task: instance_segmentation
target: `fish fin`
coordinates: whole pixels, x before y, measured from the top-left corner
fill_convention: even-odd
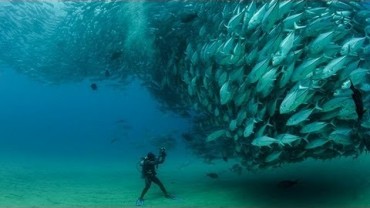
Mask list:
[[[269,118],[266,125],[267,126],[273,127],[273,126],[270,122],[270,118]]]
[[[293,29],[285,29],[282,31],[289,33],[287,32],[292,32],[296,30]]]
[[[342,155],[344,155],[345,152],[340,150],[337,150],[338,153]]]
[[[262,118],[258,118],[256,117],[255,121],[254,119],[255,123],[257,123],[263,121],[263,119]]]
[[[319,106],[318,101],[317,101],[315,105],[314,110],[316,109],[317,110],[322,111],[323,109]]]
[[[298,89],[302,90],[300,89],[308,89],[310,87],[304,87],[306,86],[299,85],[298,88]]]
[[[324,53],[323,56],[325,58],[329,60],[331,60],[335,58],[330,56],[329,56]]]
[[[308,138],[309,134],[308,134],[306,135],[302,138],[306,143],[309,143]]]
[[[328,124],[330,124],[334,127],[336,127],[336,123],[335,125],[334,120],[333,120]]]
[[[297,30],[305,28],[307,26],[299,26],[295,21],[294,24],[294,30]]]

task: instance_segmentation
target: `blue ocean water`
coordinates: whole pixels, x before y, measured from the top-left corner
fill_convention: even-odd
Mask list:
[[[0,147],[2,153],[20,153],[46,157],[51,156],[106,158],[127,159],[138,159],[149,151],[157,152],[157,146],[150,142],[154,137],[158,137],[168,134],[172,135],[178,143],[177,152],[183,150],[180,136],[188,127],[188,121],[170,113],[166,114],[160,111],[156,102],[137,80],[133,82],[124,89],[118,89],[103,82],[98,83],[98,89],[95,91],[90,88],[90,81],[57,85],[49,85],[33,80],[26,76],[15,72],[9,68],[5,68],[0,75],[0,95],[1,99],[0,106],[0,130],[1,134]]]

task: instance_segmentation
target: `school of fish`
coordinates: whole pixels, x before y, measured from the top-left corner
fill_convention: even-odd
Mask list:
[[[161,67],[162,77],[157,81],[162,89],[170,88],[183,96],[178,98],[185,106],[189,106],[201,115],[194,125],[193,148],[205,147],[214,148],[214,143],[227,144],[220,147],[219,153],[225,152],[222,148],[235,150],[228,153],[230,157],[236,156],[242,158],[243,165],[251,169],[279,166],[283,163],[303,161],[307,158],[326,159],[342,156],[356,156],[369,148],[369,127],[370,115],[368,110],[370,106],[370,41],[370,10],[358,1],[256,1],[252,0],[221,4],[212,2],[200,3],[197,7],[197,17],[190,23],[192,35],[186,37],[186,45],[171,45],[182,51],[177,51],[167,57],[167,65]],[[167,39],[175,38],[176,34]]]

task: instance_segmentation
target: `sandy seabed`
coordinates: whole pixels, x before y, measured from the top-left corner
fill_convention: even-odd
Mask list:
[[[188,157],[171,159],[159,167],[158,176],[170,192],[178,198],[174,200],[164,198],[158,187],[154,183],[146,195],[144,207],[209,207],[220,208],[249,207],[370,207],[370,156],[365,154],[357,158],[342,158],[326,161],[314,161],[310,160],[302,163],[286,165],[280,168],[251,172],[244,170],[242,175],[234,174],[229,168],[238,161],[215,161],[215,164],[207,164],[200,160]],[[0,161],[0,207],[18,208],[55,207],[61,208],[84,207],[98,208],[135,207],[135,202],[142,190],[144,183],[136,166],[137,161],[124,162],[116,160],[69,158],[63,158],[2,155]],[[292,180],[297,178],[298,182],[295,186],[288,188],[282,188],[276,185],[280,180]],[[210,172],[217,173],[219,177],[215,180],[205,175]]]

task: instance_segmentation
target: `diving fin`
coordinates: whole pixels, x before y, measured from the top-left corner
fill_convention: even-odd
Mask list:
[[[170,194],[166,194],[165,197],[165,198],[175,200],[177,200],[177,197],[174,195]]]
[[[136,205],[137,206],[143,206],[144,204],[144,200],[139,198],[138,200],[137,198]]]

